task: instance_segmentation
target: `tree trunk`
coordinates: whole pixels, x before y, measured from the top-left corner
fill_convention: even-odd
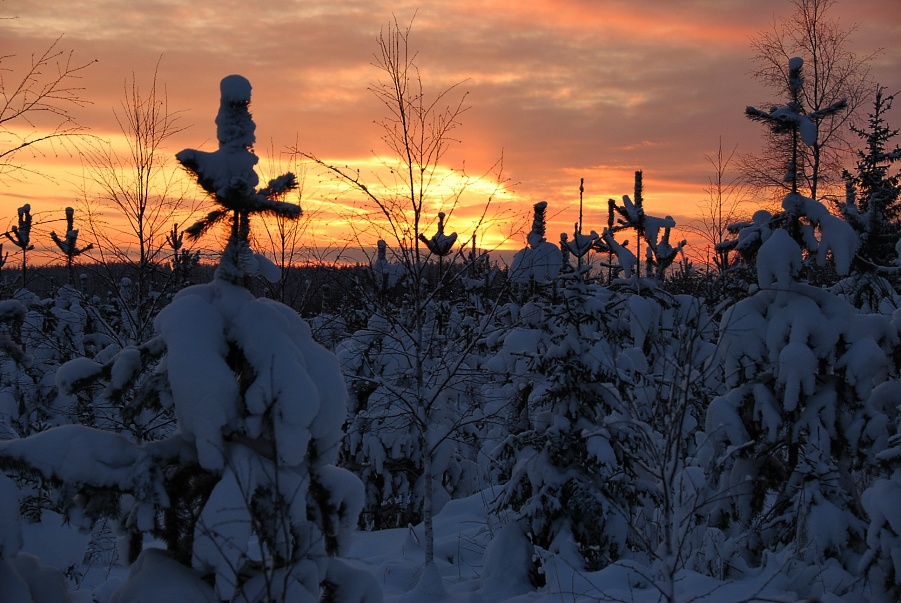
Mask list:
[[[432,463],[432,451],[428,449],[427,444],[424,446],[423,465],[423,469],[424,473],[423,478],[424,496],[423,501],[423,516],[425,543],[425,564],[428,565],[434,562],[434,537],[433,514],[433,486]],[[425,433],[423,439],[426,440]]]

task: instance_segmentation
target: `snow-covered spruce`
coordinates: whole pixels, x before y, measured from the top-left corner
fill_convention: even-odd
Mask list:
[[[617,205],[612,198],[608,203],[608,226],[600,236],[595,246],[596,250],[616,256],[624,278],[629,279],[634,275],[641,276],[641,246],[643,242],[645,260],[644,276],[663,280],[667,271],[682,251],[688,241],[682,240],[674,246],[671,242],[672,229],[677,225],[675,221],[670,215],[663,218],[650,215],[645,212],[643,198],[643,171],[636,171],[634,183],[634,200],[627,195],[622,196],[623,205]],[[636,252],[634,253],[626,247],[626,243],[621,244],[615,240],[614,235],[624,230],[634,229],[636,237]]]
[[[472,331],[466,331],[465,320],[456,311],[444,316],[438,303],[432,302],[421,311],[421,338],[427,345],[423,354],[412,334],[413,309],[403,307],[391,308],[391,318],[379,313],[373,314],[366,326],[340,343],[336,352],[351,394],[350,413],[341,459],[344,465],[353,469],[364,482],[366,494],[362,524],[370,530],[406,526],[423,520],[425,491],[424,467],[429,463],[432,474],[432,503],[436,514],[449,499],[473,493],[478,483],[478,471],[474,460],[477,456],[477,424],[486,421],[478,388],[483,379],[474,353],[459,351]],[[422,384],[410,377],[416,374],[417,353],[422,355]]]
[[[535,204],[532,228],[527,237],[528,246],[515,254],[510,269],[510,279],[521,287],[526,287],[530,290],[540,286],[545,286],[556,278],[562,268],[562,261],[559,247],[545,239],[547,202],[543,201]]]
[[[734,557],[728,564],[735,569],[759,564],[772,552],[790,550],[811,567],[820,567],[831,557],[847,570],[850,581],[863,551],[867,518],[861,509],[857,485],[873,479],[876,455],[885,448],[890,431],[885,409],[873,403],[875,395],[898,370],[892,354],[899,341],[899,316],[857,313],[846,301],[826,291],[790,280],[787,270],[776,270],[778,288],[763,290],[727,309],[722,320],[716,361],[729,390],[711,403],[706,416],[706,434],[714,448],[704,455],[719,466],[710,472],[721,499],[710,519],[712,527],[722,528]]]
[[[57,398],[54,383],[56,371],[62,363],[94,353],[109,343],[108,338],[99,332],[90,305],[74,287],[66,285],[56,290],[53,296],[43,299],[26,289],[17,290],[13,299],[0,302],[0,346],[0,425],[5,424],[20,435],[26,435],[49,426],[76,422],[94,425],[102,421],[102,410],[92,406],[87,396],[62,399]]]
[[[860,236],[862,243],[860,253],[863,259],[874,266],[896,266],[898,262],[898,220],[901,214],[901,174],[891,172],[892,166],[901,160],[901,146],[890,143],[899,133],[899,129],[891,129],[886,122],[886,113],[892,106],[894,95],[886,95],[884,87],[877,87],[873,105],[873,112],[869,114],[866,129],[851,125],[851,131],[866,143],[864,148],[856,152],[855,170],[842,173],[847,185],[846,200],[838,206],[844,217]]]
[[[185,149],[176,154],[176,159],[196,178],[199,185],[214,198],[219,207],[187,229],[189,236],[198,238],[216,224],[226,221],[230,222],[231,232],[219,269],[221,277],[237,280],[245,277],[278,273],[276,267],[262,255],[253,252],[249,247],[250,217],[255,214],[282,216],[289,219],[298,218],[302,212],[299,205],[278,200],[278,196],[297,188],[296,176],[289,172],[269,181],[266,187],[258,188],[259,178],[254,169],[259,159],[252,150],[255,139],[255,126],[249,110],[252,87],[247,79],[239,75],[229,75],[222,80],[220,86],[220,107],[216,119],[219,150],[208,152],[192,149]]]
[[[675,575],[690,566],[703,536],[696,523],[707,500],[703,474],[692,460],[698,407],[703,407],[702,368],[711,355],[712,325],[699,302],[689,297],[673,298],[647,288],[644,295],[594,286],[571,277],[559,303],[529,302],[518,311],[519,324],[502,336],[498,354],[486,365],[504,382],[512,379],[518,390],[513,400],[511,434],[495,453],[509,477],[497,501],[499,509],[515,510],[519,527],[535,547],[539,567],[558,555],[579,570],[596,570],[629,559],[645,564],[648,578],[668,601],[673,594]],[[536,570],[531,579],[540,583],[542,573]]]
[[[841,99],[825,107],[815,110],[808,110],[804,105],[804,79],[802,71],[804,63],[801,57],[791,57],[788,64],[788,99],[785,105],[773,105],[766,111],[750,106],[746,107],[745,114],[749,119],[766,124],[775,136],[785,138],[786,173],[783,181],[790,184],[790,192],[798,193],[801,181],[805,176],[802,164],[802,144],[808,147],[816,147],[818,140],[818,126],[819,122],[846,109],[848,105],[846,99]],[[817,177],[815,173],[810,180],[810,197],[817,198]]]
[[[317,601],[324,592],[334,601],[379,601],[382,595],[371,578],[336,559],[346,551],[362,505],[362,489],[358,478],[335,466],[346,412],[346,391],[336,358],[313,340],[308,326],[292,309],[277,302],[256,298],[237,283],[255,270],[246,260],[255,260],[247,245],[251,213],[283,210],[281,203],[268,200],[275,190],[255,191],[254,157],[249,149],[254,128],[247,111],[249,84],[238,75],[222,81],[223,107],[218,121],[221,154],[204,155],[195,165],[198,176],[210,185],[232,221],[232,235],[213,282],[183,289],[155,319],[156,337],[137,347],[128,347],[104,360],[75,359],[55,372],[61,399],[91,384],[105,384],[98,397],[126,402],[123,417],[154,408],[172,412],[177,420],[174,434],[142,444],[127,435],[76,425],[57,427],[26,438],[0,442],[0,468],[31,473],[56,486],[70,520],[88,527],[102,516],[120,523],[126,557],[134,563],[129,577],[112,601],[163,600],[176,595],[182,600]],[[145,533],[165,542],[166,550],[143,548]],[[15,554],[15,539],[2,543]],[[4,507],[16,506],[4,492]]]
[[[526,303],[519,313],[519,324],[507,333],[495,358],[487,366],[498,373],[524,368],[529,376],[521,380],[512,411],[515,429],[494,454],[505,471],[507,482],[498,500],[498,509],[513,509],[524,533],[542,551],[560,552],[560,548],[575,547],[578,567],[597,569],[626,552],[628,526],[618,508],[628,506],[610,477],[615,471],[623,471],[621,451],[602,418],[623,407],[613,376],[612,351],[603,334],[605,327],[603,320],[610,292],[602,290],[606,297],[565,290],[566,303],[558,306],[541,302]],[[542,582],[538,566],[531,576],[536,585]]]
[[[803,273],[807,265],[829,266],[840,276],[848,275],[852,269],[854,259],[860,245],[860,239],[851,226],[841,217],[831,214],[823,204],[816,200],[797,193],[788,193],[782,200],[783,211],[774,214],[761,210],[755,213],[751,222],[738,223],[730,226],[730,231],[736,235],[722,243],[716,249],[723,251],[735,251],[739,254],[736,260],[755,267],[757,275],[757,284],[760,288],[785,287]]]

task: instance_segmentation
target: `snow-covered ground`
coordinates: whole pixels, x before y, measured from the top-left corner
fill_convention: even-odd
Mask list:
[[[561,548],[544,559],[546,586],[537,589],[529,584],[528,571],[531,560],[524,554],[519,530],[489,510],[495,491],[487,490],[467,498],[450,501],[436,517],[435,566],[423,568],[423,534],[421,525],[374,532],[356,532],[347,558],[351,565],[371,573],[380,587],[386,603],[426,603],[437,600],[452,603],[547,603],[613,601],[653,603],[663,600],[648,569],[634,563],[616,563],[596,573],[577,571],[578,560]],[[80,534],[57,515],[45,511],[43,522],[25,525],[25,551],[38,557],[45,564],[68,569],[72,601],[105,603],[143,600],[111,596],[123,583],[130,570],[117,563],[105,564],[116,557],[112,536],[107,535],[105,551],[98,550],[96,537],[91,560],[84,557],[92,538],[87,534]],[[741,581],[723,582],[691,572],[681,572],[676,583],[676,600],[695,603],[762,602],[793,602],[801,600],[796,593],[797,586],[807,591],[812,580],[821,584],[813,589],[823,603],[839,600],[828,594],[832,577],[845,574],[839,570],[831,574],[826,567],[819,575],[791,571],[792,559],[774,557],[764,569]],[[165,585],[144,585],[157,597],[167,592],[174,597],[184,597],[196,580],[181,567]],[[0,585],[0,601],[6,603],[12,600]],[[157,563],[172,562],[160,556]],[[870,601],[863,594],[858,601]]]

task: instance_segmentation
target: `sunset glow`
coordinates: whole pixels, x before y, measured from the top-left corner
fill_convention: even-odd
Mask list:
[[[479,246],[488,249],[521,249],[534,202],[549,201],[548,239],[554,241],[579,219],[579,180],[585,178],[583,231],[600,230],[607,224],[607,199],[632,193],[634,172],[642,169],[647,213],[673,216],[681,226],[696,218],[712,170],[704,155],[714,154],[719,141],[742,154],[760,149],[762,129],[744,118],[743,107],[773,99],[774,93],[751,77],[751,39],[794,8],[788,0],[747,2],[588,0],[416,2],[279,0],[265,3],[157,0],[137,4],[114,0],[29,2],[14,0],[2,3],[2,46],[6,85],[31,59],[61,36],[60,48],[80,63],[97,62],[83,71],[77,84],[88,106],[72,108],[72,115],[96,137],[120,141],[113,111],[121,108],[124,86],[133,80],[147,88],[157,64],[169,107],[187,127],[162,148],[171,170],[180,171],[173,154],[186,147],[213,151],[219,79],[239,72],[252,82],[259,166],[279,165],[293,148],[355,172],[379,195],[391,196],[390,158],[377,123],[387,112],[368,89],[381,75],[373,64],[379,31],[395,18],[404,27],[412,21],[410,43],[428,96],[457,84],[449,103],[467,93],[462,125],[437,171],[425,212],[424,231],[431,234],[438,210],[449,213],[447,226],[466,241],[476,229]],[[35,216],[36,261],[53,261],[47,236],[66,206],[83,202],[84,170],[75,145],[67,149],[40,148],[17,157],[28,170],[0,181],[0,220],[6,228],[14,222],[17,207],[30,202]],[[373,246],[379,235],[373,206],[359,193],[310,162],[304,162],[301,203],[307,213],[303,244],[318,247]],[[901,10],[882,0],[839,0],[832,12],[843,24],[859,26],[852,37],[854,50],[864,54],[883,49],[872,65],[873,78],[894,93],[901,85]],[[697,245],[690,254],[703,258],[706,252],[688,232],[679,232]],[[117,219],[112,209],[101,210],[111,222]],[[897,127],[901,118],[889,114],[890,123]],[[216,247],[212,238],[200,246]]]

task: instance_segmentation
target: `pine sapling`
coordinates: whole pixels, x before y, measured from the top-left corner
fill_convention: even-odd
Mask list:
[[[26,204],[17,209],[18,225],[11,226],[10,231],[3,233],[7,238],[22,251],[22,286],[26,286],[27,266],[27,252],[33,250],[34,246],[30,241],[30,237],[33,219],[31,215],[31,208],[30,204]]]
[[[86,247],[78,248],[78,240],[79,230],[74,228],[74,209],[68,206],[65,211],[67,226],[66,232],[64,238],[59,237],[54,230],[51,232],[50,236],[65,257],[69,284],[74,285],[75,281],[73,268],[75,258],[88,251],[93,249],[93,243],[89,243]]]

